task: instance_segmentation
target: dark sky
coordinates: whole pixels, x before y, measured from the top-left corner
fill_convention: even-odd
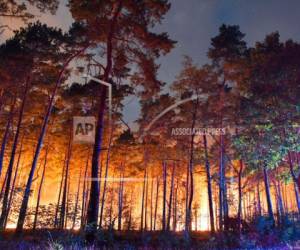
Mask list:
[[[168,32],[171,38],[178,42],[176,48],[168,55],[160,60],[161,66],[159,73],[160,79],[168,83],[172,82],[180,70],[181,66],[182,56],[187,55],[191,57],[200,65],[207,62],[206,54],[210,43],[210,38],[216,35],[218,31],[218,27],[223,23],[228,24],[238,24],[243,32],[247,35],[245,38],[249,45],[253,45],[255,42],[263,39],[265,35],[274,31],[279,31],[282,41],[291,38],[300,42],[300,0],[170,0],[172,6],[163,23],[157,30]],[[66,0],[63,0],[60,8],[56,16],[42,15],[39,19],[51,25],[60,27],[66,30],[72,21],[70,14],[65,6]],[[138,103],[135,98],[130,101],[126,101],[127,104],[125,108],[124,118],[131,124],[138,117]],[[2,34],[1,40],[10,35],[9,31],[8,33]],[[10,24],[16,28],[19,24],[15,23]]]
[[[189,55],[200,65],[207,62],[206,54],[210,43],[210,39],[218,33],[218,28],[222,23],[239,25],[242,32],[246,34],[245,38],[249,45],[254,45],[255,41],[263,40],[266,34],[275,31],[279,31],[282,39],[285,40],[291,38],[300,41],[300,0],[171,0],[172,6],[170,11],[167,15],[161,28],[169,33],[171,38],[178,41],[177,47],[172,51],[172,53],[162,60],[161,77],[168,82],[172,80],[176,74],[180,71],[182,55]]]
[[[246,34],[245,39],[251,47],[256,41],[263,40],[266,34],[276,31],[279,31],[282,41],[291,38],[300,42],[300,0],[170,0],[172,6],[163,23],[159,30],[167,31],[172,39],[178,42],[176,48],[168,55],[164,58],[160,60],[161,66],[159,75],[161,80],[171,83],[180,71],[183,54],[193,58],[194,61],[200,65],[208,62],[206,54],[210,45],[210,39],[218,33],[218,29],[222,23],[239,25],[242,32]],[[133,121],[137,113],[137,105],[134,101],[129,104],[125,117],[129,121]]]

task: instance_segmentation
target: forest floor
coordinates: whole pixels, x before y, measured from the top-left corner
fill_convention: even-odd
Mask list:
[[[137,249],[141,250],[168,249],[175,249],[179,250],[190,249],[203,249],[207,250],[220,249],[232,249],[279,250],[300,249],[300,241],[295,240],[288,243],[280,241],[272,234],[262,237],[263,241],[255,240],[253,235],[243,235],[239,240],[233,235],[226,236],[216,235],[212,237],[209,232],[195,232],[191,233],[190,240],[187,245],[183,232],[170,233],[154,232],[147,232],[141,233],[137,231],[117,232],[102,231],[98,233],[96,245],[88,245],[85,243],[83,233],[78,231],[67,231],[48,229],[34,231],[30,230],[25,230],[21,237],[15,238],[13,230],[8,230],[0,234],[0,249],[6,250],[65,250],[77,250],[84,249],[88,250],[101,249],[105,250],[112,249],[126,249],[130,250]]]

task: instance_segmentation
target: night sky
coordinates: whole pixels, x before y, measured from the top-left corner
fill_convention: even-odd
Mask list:
[[[238,24],[243,32],[247,34],[245,38],[249,45],[253,45],[255,41],[263,40],[265,35],[275,31],[279,31],[282,41],[291,38],[300,42],[300,31],[299,27],[300,19],[300,0],[171,0],[172,7],[161,26],[156,29],[168,32],[170,37],[178,42],[175,49],[168,55],[160,60],[161,67],[159,73],[159,79],[167,83],[172,82],[181,69],[182,56],[187,55],[193,58],[195,62],[201,65],[207,62],[206,54],[210,43],[210,38],[216,35],[218,31],[218,27],[223,23],[228,24]],[[65,5],[67,1],[63,1],[55,17],[48,14],[39,14],[38,19],[42,22],[46,22],[52,26],[57,26],[65,30],[67,30],[72,21],[71,15]],[[126,105],[123,118],[131,124],[138,116],[138,103],[136,99],[130,98],[126,100]],[[0,42],[10,36],[12,32],[8,31],[0,36]],[[12,28],[16,28],[22,24],[14,22],[9,24]],[[4,19],[0,19],[0,23],[4,23]],[[10,20],[5,19],[6,23]]]

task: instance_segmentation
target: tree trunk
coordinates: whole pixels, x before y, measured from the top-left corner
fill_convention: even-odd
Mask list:
[[[257,194],[258,208],[258,215],[261,216],[262,216],[262,209],[261,202],[260,193],[259,180],[257,183]]]
[[[265,187],[266,197],[267,202],[268,212],[269,217],[272,221],[274,224],[274,217],[272,205],[270,189],[269,180],[267,172],[267,169],[264,163],[263,167],[263,171]]]
[[[90,184],[88,187],[87,185],[87,190],[85,194],[85,199],[86,203],[85,201],[84,214],[83,212],[84,216],[84,223],[86,226],[86,217],[88,208],[89,194],[90,188]]]
[[[241,233],[241,221],[242,205],[242,178],[243,166],[243,162],[241,159],[239,160],[240,168],[238,174],[238,217],[237,215],[238,219],[238,223],[239,233]]]
[[[59,226],[59,222],[58,217],[61,207],[60,209],[60,203],[62,191],[63,184],[65,171],[67,158],[68,152],[68,150],[66,150],[64,162],[62,172],[60,185],[59,190],[58,198],[56,206],[55,215],[54,226],[55,228]]]
[[[98,178],[99,170],[99,158],[101,150],[102,139],[103,133],[103,124],[105,107],[106,97],[106,87],[101,84],[101,92],[100,107],[98,115],[98,119],[96,128],[95,141],[93,149],[92,161],[91,182],[90,192],[90,196],[87,214],[87,225],[93,228],[92,233],[87,235],[90,241],[93,241],[93,236],[94,232],[97,228],[97,223],[99,211],[99,195],[100,197],[99,188],[99,182]],[[101,215],[100,223],[102,224],[102,214]],[[103,191],[103,195],[104,193],[106,191]],[[100,211],[102,212],[102,207]]]
[[[154,216],[154,222],[153,229],[155,232],[156,228],[157,214],[158,205],[159,189],[159,177],[157,177],[156,184],[156,194],[155,201]]]
[[[109,216],[109,230],[112,230],[114,225],[113,220],[113,210],[114,194],[114,188],[112,185],[110,200]]]
[[[147,170],[147,152],[145,148],[144,155],[144,178],[143,183],[142,196],[141,213],[140,227],[140,231],[143,231],[144,229],[144,210],[145,196],[146,186]]]
[[[37,229],[36,228],[37,221],[38,217],[39,207],[41,195],[41,193],[44,181],[46,168],[48,152],[49,146],[49,141],[46,149],[44,162],[42,176],[41,175],[41,180],[38,192],[36,207],[34,221],[33,226],[33,230]]]
[[[132,222],[132,208],[133,204],[132,206],[133,200],[133,193],[134,193],[132,189],[131,192],[132,190],[130,198],[129,212],[129,215],[127,228],[128,232],[131,228]]]
[[[163,207],[162,214],[162,230],[165,231],[166,229],[166,200],[167,184],[166,186],[167,178],[167,169],[166,162],[163,162],[163,204],[162,209]]]
[[[198,214],[197,207],[195,207],[194,212],[195,222],[194,220],[195,226],[195,230],[197,233],[198,229],[198,224],[197,226],[198,222]]]
[[[8,218],[9,218],[10,211],[14,195],[15,188],[17,176],[19,171],[20,162],[22,153],[23,146],[23,142],[25,134],[22,137],[20,145],[19,153],[17,161],[16,168],[15,172],[11,189],[8,205],[8,209],[6,218],[4,228],[6,228]]]
[[[13,172],[14,163],[17,147],[18,144],[20,131],[23,117],[24,109],[27,95],[29,87],[29,80],[30,82],[29,76],[26,81],[25,88],[20,109],[16,131],[16,132],[12,148],[11,155],[7,171],[8,175],[7,174],[6,186],[3,199],[2,207],[2,211],[0,219],[0,228],[3,229],[8,213],[8,208],[9,194],[11,182],[11,180]]]
[[[15,105],[16,99],[17,98],[14,98],[10,107],[10,111],[8,117],[5,130],[2,141],[1,145],[0,158],[0,176],[1,176],[3,165],[3,163],[5,151],[6,146],[9,134],[9,132],[13,118]],[[1,193],[2,195],[2,192]]]
[[[185,236],[187,237],[189,227],[189,223],[190,213],[188,207],[189,209],[188,203],[189,205],[189,200],[190,184],[190,168],[188,163],[186,170],[186,175],[185,192]]]
[[[174,208],[173,215],[173,230],[175,233],[177,226],[177,201],[178,185],[178,178],[176,182],[176,187],[174,197],[174,201],[173,210]]]
[[[90,154],[89,155],[90,151],[89,149],[88,152],[88,156],[86,162],[84,176],[83,189],[82,193],[82,197],[81,214],[81,228],[83,228],[85,224],[85,208],[86,198],[85,200],[86,194],[86,187],[87,173],[89,160]]]
[[[1,187],[0,200],[1,202],[4,194],[4,190],[6,183],[8,174],[7,170],[6,173]]]
[[[150,203],[150,231],[154,230],[153,229],[153,197],[154,193],[153,195],[154,189],[154,178],[152,178],[151,183],[151,188]]]
[[[119,186],[118,203],[118,231],[121,231],[122,227],[122,219],[123,201],[123,196],[124,176],[124,167],[122,163],[121,162],[120,178],[119,182]]]
[[[226,222],[228,218],[228,208],[227,199],[226,184],[225,165],[225,156],[224,141],[224,137],[221,133],[220,136],[220,157],[219,174],[220,178],[219,183],[219,211],[220,209],[219,216],[219,228],[222,232],[223,229],[227,230],[227,224]]]
[[[76,221],[78,209],[79,197],[80,189],[82,170],[80,167],[80,170],[79,177],[77,187],[76,197],[74,211],[73,219],[72,224],[72,229],[74,229]]]
[[[99,209],[99,186],[98,179],[99,161],[99,157],[101,153],[101,149],[103,133],[103,125],[105,108],[107,93],[105,86],[101,85],[100,102],[95,137],[95,141],[93,149],[92,160],[92,168],[91,175],[92,181],[90,191],[90,195],[88,208],[87,215],[87,224],[92,227],[87,230],[86,235],[86,240],[93,243],[95,236],[95,232],[97,228],[97,224]],[[115,30],[115,26],[117,22],[117,19],[122,8],[122,1],[120,1],[117,8],[113,15],[108,33],[107,44],[107,48],[106,59],[107,63],[104,74],[103,79],[104,81],[108,82],[112,68],[112,59],[113,45],[113,41]],[[102,225],[102,220],[105,194],[105,190],[103,190],[102,204],[101,208],[100,221],[100,229]]]
[[[167,223],[167,229],[169,232],[170,228],[171,216],[172,206],[173,192],[174,188],[174,184],[175,170],[175,161],[173,164],[171,179],[171,182],[169,198],[168,214]]]
[[[107,152],[105,171],[104,181],[103,188],[101,204],[100,216],[99,227],[101,230],[102,226],[103,214],[105,203],[106,192],[107,184],[108,170],[110,159],[110,155],[111,147],[113,136],[113,130],[111,127],[109,142],[109,144]],[[91,241],[94,236],[90,234],[89,237],[91,237]],[[99,186],[97,181],[98,192],[99,190]],[[90,200],[91,200],[93,196],[92,197],[90,193]],[[98,167],[97,166],[97,171],[98,171]],[[97,178],[98,176],[98,172],[97,173]],[[89,192],[92,193],[92,191]],[[98,213],[97,210],[96,213]],[[89,223],[88,220],[87,223]],[[93,174],[92,177],[93,179]],[[93,182],[92,183],[93,185]],[[92,186],[91,187],[92,189]],[[99,207],[99,204],[98,205]],[[87,216],[88,218],[88,215]]]
[[[69,58],[63,66],[62,70],[60,71],[59,76],[51,96],[50,101],[48,105],[47,111],[44,118],[40,134],[38,140],[31,167],[29,175],[24,193],[19,214],[16,231],[16,235],[22,233],[24,223],[26,215],[28,204],[32,182],[35,171],[37,164],[40,152],[43,142],[51,112],[52,112],[53,107],[57,91],[60,86],[63,79],[63,76],[66,69],[69,64],[75,57],[79,56],[82,52],[86,50],[87,46],[85,48],[76,53]]]
[[[208,151],[206,134],[203,134],[203,140],[205,159],[205,163],[207,182],[207,186],[208,200],[209,208],[210,220],[210,224],[211,232],[213,233],[215,232],[214,221],[213,201],[212,192],[211,182],[210,165],[208,157]]]
[[[192,133],[191,137],[190,146],[190,157],[187,172],[187,181],[186,186],[187,184],[186,193],[186,211],[185,232],[185,237],[188,241],[189,239],[189,232],[191,229],[191,215],[193,198],[194,190],[193,175],[194,155],[194,143],[195,133]],[[196,122],[197,114],[198,100],[198,98],[196,104],[194,107],[194,112],[193,110],[191,129],[193,132]]]
[[[70,195],[70,178],[68,174],[67,179],[67,188],[66,203],[65,219],[64,226],[64,228],[67,229],[69,214],[69,209],[70,203],[69,199]]]
[[[292,159],[291,154],[291,152],[288,152],[288,159],[290,171],[290,173],[292,177],[294,183],[295,189],[295,196],[298,212],[300,215],[300,207],[299,190],[298,181],[296,180],[298,180],[295,173]]]
[[[59,227],[61,229],[63,229],[65,225],[66,210],[67,198],[68,179],[69,175],[69,169],[71,156],[72,146],[72,138],[71,133],[70,131],[68,146],[66,165],[66,169],[64,181],[64,185],[63,192],[61,209]]]
[[[282,197],[281,190],[279,184],[275,179],[273,183],[274,185],[275,191],[276,197],[275,195],[276,199],[277,209],[278,223],[280,224],[282,220],[284,215],[284,211]]]
[[[216,217],[215,221],[216,231],[217,229],[220,230],[218,227],[219,224],[217,223],[217,219],[219,215],[218,212],[219,212],[218,203],[218,196],[217,187],[216,187],[212,190],[214,190],[214,194],[213,199],[214,197],[215,211],[214,209],[215,215],[215,219]]]
[[[190,169],[190,190],[189,194],[188,215],[188,224],[187,222],[188,227],[188,231],[192,230],[191,229],[191,217],[192,205],[194,193],[194,179],[193,175],[194,161],[194,138],[192,139],[191,152],[192,150],[191,155],[189,167]]]
[[[145,199],[145,220],[144,218],[145,222],[145,229],[147,232],[148,228],[148,216],[147,218],[148,212],[148,185],[149,187],[148,175],[149,173],[147,172],[146,180],[146,184]]]
[[[286,214],[289,214],[288,200],[287,197],[287,184],[285,181],[284,184],[281,185],[282,194],[283,198],[284,208]]]

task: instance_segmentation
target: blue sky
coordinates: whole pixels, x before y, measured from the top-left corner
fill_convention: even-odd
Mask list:
[[[177,46],[170,54],[160,60],[161,67],[159,73],[159,77],[163,82],[171,83],[179,72],[183,55],[187,55],[193,58],[195,62],[200,65],[207,62],[206,54],[210,43],[210,38],[216,35],[218,31],[218,27],[223,23],[228,24],[236,24],[240,26],[242,32],[246,33],[245,40],[252,46],[255,42],[263,39],[265,35],[274,31],[279,31],[282,41],[291,38],[300,42],[300,31],[299,27],[300,19],[300,0],[170,0],[172,6],[164,21],[156,30],[168,32],[171,38],[177,41]],[[67,1],[63,0],[56,16],[42,15],[38,18],[43,22],[47,22],[49,25],[61,27],[66,31],[72,21],[71,15],[65,5]],[[139,111],[137,99],[133,99],[125,106],[124,119],[131,124],[137,119]],[[20,26],[20,23],[5,20],[14,28]],[[3,40],[11,35],[10,31],[1,35],[0,40]]]

